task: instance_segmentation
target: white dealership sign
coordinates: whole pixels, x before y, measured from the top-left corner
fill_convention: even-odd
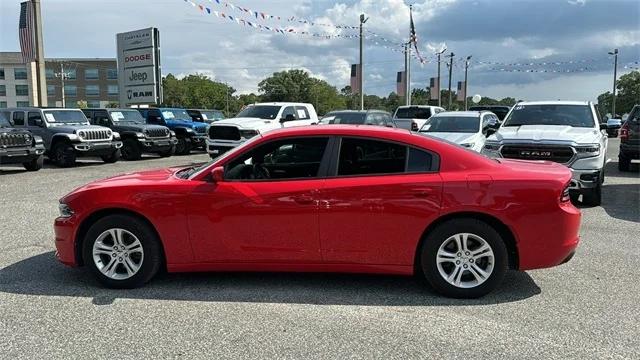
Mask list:
[[[159,31],[155,28],[149,28],[130,32],[117,34],[118,68],[118,77],[120,102],[121,106],[157,104],[162,103],[162,94],[160,62]]]

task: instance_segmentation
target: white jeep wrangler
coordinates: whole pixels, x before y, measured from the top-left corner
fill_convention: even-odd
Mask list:
[[[517,104],[510,110],[498,131],[486,140],[482,153],[495,158],[508,158],[530,160],[546,160],[561,163],[569,167],[573,174],[570,189],[572,200],[575,202],[581,193],[583,204],[591,206],[600,205],[602,184],[605,177],[604,173],[608,140],[607,136],[601,125],[601,116],[592,102],[561,101],[545,101],[543,102],[522,102]]]

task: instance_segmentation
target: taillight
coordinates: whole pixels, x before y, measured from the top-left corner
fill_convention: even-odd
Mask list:
[[[628,122],[624,122],[626,123],[621,127],[619,131],[619,135],[621,142],[627,141],[629,138],[629,126]]]
[[[570,189],[569,191],[570,185],[570,181],[565,187],[561,195],[560,200],[562,202],[566,202],[570,201]]]
[[[412,121],[411,127],[411,131],[417,131],[419,130],[418,125],[415,121]]]

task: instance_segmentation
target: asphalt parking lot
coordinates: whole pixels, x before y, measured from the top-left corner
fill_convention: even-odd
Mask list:
[[[630,174],[617,172],[618,139],[610,139],[603,206],[583,209],[582,242],[574,259],[561,267],[524,273],[509,272],[499,290],[480,300],[455,300],[440,297],[414,278],[383,276],[307,274],[197,274],[165,275],[140,290],[107,290],[97,285],[85,270],[67,268],[55,261],[52,223],[57,214],[57,199],[85,182],[125,172],[209,160],[206,154],[105,165],[97,161],[83,161],[79,168],[59,169],[49,165],[38,173],[27,173],[18,168],[1,168],[0,176],[0,358],[375,358],[394,359],[417,358],[527,358],[546,359],[569,358],[637,358],[640,353],[640,282],[638,278],[640,266],[640,175],[636,164]]]

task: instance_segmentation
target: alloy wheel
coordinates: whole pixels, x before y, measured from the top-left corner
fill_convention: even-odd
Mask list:
[[[495,265],[495,256],[491,247],[484,239],[477,235],[469,233],[458,233],[447,238],[440,246],[436,256],[437,268],[443,279],[453,286],[460,288],[473,288],[482,284],[491,276]]]
[[[114,280],[124,280],[132,277],[141,269],[144,258],[144,253],[142,244],[138,238],[132,233],[124,229],[117,228],[105,230],[95,241],[92,250],[93,260],[98,270],[107,277]]]

